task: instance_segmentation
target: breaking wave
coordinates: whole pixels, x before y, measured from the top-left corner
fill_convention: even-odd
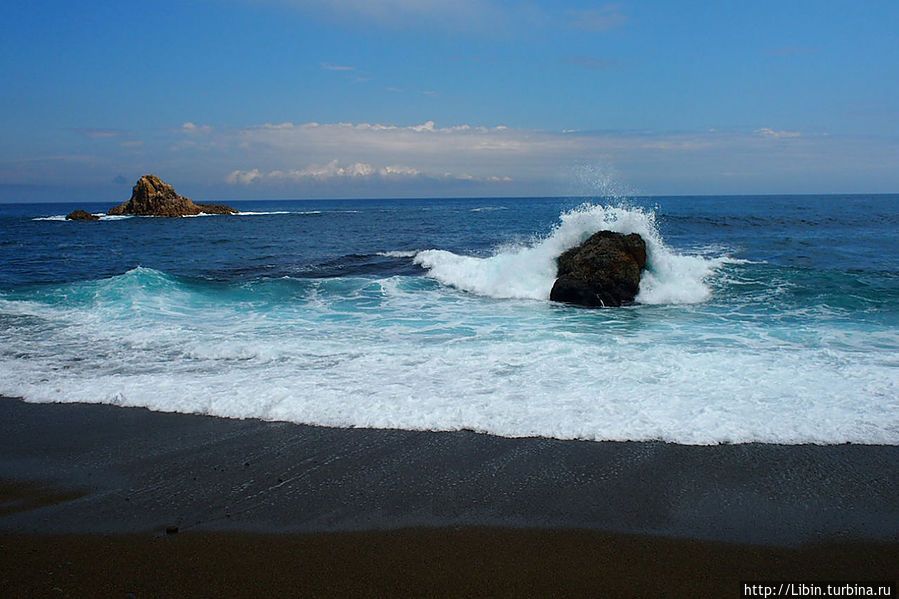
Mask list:
[[[556,260],[564,251],[581,243],[599,230],[610,230],[624,234],[637,233],[645,240],[647,247],[647,266],[643,274],[636,302],[646,304],[680,304],[699,303],[708,299],[712,292],[706,280],[729,259],[677,253],[665,244],[659,233],[654,211],[632,207],[586,204],[561,214],[560,221],[547,236],[527,244],[501,247],[490,257],[466,256],[443,250],[433,249],[417,253],[413,261],[427,270],[429,276],[446,285],[487,297],[547,300],[556,277]]]

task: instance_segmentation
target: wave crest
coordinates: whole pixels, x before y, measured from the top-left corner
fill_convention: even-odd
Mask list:
[[[664,243],[658,231],[655,212],[637,207],[585,204],[562,213],[559,222],[546,237],[528,245],[516,245],[499,248],[494,255],[486,258],[460,255],[448,251],[435,249],[419,252],[413,261],[427,270],[429,276],[446,285],[481,295],[495,298],[548,300],[556,275],[556,258],[565,251],[580,244],[597,231],[608,230],[626,234],[637,233],[646,241],[648,262],[642,278],[636,302],[646,304],[697,303],[705,301],[712,295],[706,280],[723,263],[724,259],[678,254]]]

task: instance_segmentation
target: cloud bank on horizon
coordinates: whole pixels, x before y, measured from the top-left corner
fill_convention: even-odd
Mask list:
[[[664,2],[618,3],[391,0],[375,3],[359,0],[211,0],[188,4],[162,0],[153,7],[127,6],[113,14],[97,0],[74,5],[50,0],[0,8],[0,66],[7,82],[0,122],[0,201],[54,200],[62,187],[89,196],[113,193],[146,172],[156,172],[192,196],[213,198],[591,195],[599,190],[586,172],[615,172],[622,186],[644,194],[899,192],[899,8],[890,2],[816,5],[815,14],[799,14],[772,1],[726,7],[702,2],[692,14]],[[144,39],[131,33],[134,22],[155,33]]]

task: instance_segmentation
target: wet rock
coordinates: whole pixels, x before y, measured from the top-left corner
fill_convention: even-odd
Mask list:
[[[66,220],[93,221],[100,220],[100,217],[84,210],[78,209],[70,213],[66,216]]]
[[[638,292],[641,275],[647,261],[645,241],[636,233],[626,235],[610,231],[600,231],[589,238],[582,244],[563,253],[557,260],[557,277],[550,294],[550,300],[592,307],[612,307],[631,303]]]
[[[127,215],[177,217],[195,215],[203,213],[214,214],[233,214],[239,211],[227,206],[216,204],[198,204],[189,199],[175,192],[173,186],[164,182],[155,175],[150,174],[142,176],[133,187],[132,196],[128,201],[107,211],[109,215]]]

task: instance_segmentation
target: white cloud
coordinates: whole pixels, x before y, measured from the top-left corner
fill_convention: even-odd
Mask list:
[[[226,177],[226,182],[230,184],[241,184],[248,185],[261,178],[262,174],[258,168],[246,171],[234,170]]]
[[[214,129],[211,125],[205,125],[199,126],[189,121],[182,124],[180,131],[185,134],[193,136],[194,135],[208,135],[212,133]]]
[[[431,132],[435,131],[435,122],[431,120],[424,123],[420,125],[410,127],[411,130],[420,132],[423,131],[427,131]]]
[[[563,131],[559,132],[466,124],[442,126],[431,120],[418,124],[404,126],[376,123],[270,123],[235,131],[225,145],[232,147],[235,158],[225,180],[234,185],[281,185],[292,183],[367,181],[373,183],[393,181],[460,181],[491,183],[550,181],[562,177],[575,164],[610,161],[635,165],[635,169],[676,169],[675,164],[715,158],[718,162],[732,148],[753,152],[760,142],[758,134],[740,135],[717,132],[681,134]],[[323,164],[321,156],[340,157]]]
[[[246,170],[233,170],[225,179],[227,183],[234,185],[242,185],[312,181],[324,182],[332,180],[377,180],[397,180],[422,178],[435,179],[453,179],[463,181],[506,182],[513,180],[507,176],[476,177],[467,173],[459,173],[445,172],[438,175],[428,175],[416,168],[405,165],[392,164],[381,167],[376,167],[368,163],[356,162],[343,165],[336,159],[324,165],[312,165],[298,169],[262,171],[257,168]]]
[[[408,166],[400,165],[389,165],[378,171],[384,176],[413,177],[418,176],[422,173],[417,169]]]
[[[386,155],[397,158],[397,162],[408,164],[410,159],[421,161],[426,156],[438,156],[442,160],[455,154],[488,150],[512,152],[539,145],[539,133],[523,130],[516,130],[501,126],[495,127],[474,126],[466,124],[439,128],[433,120],[416,125],[402,126],[374,123],[350,123],[346,122],[325,124],[314,122],[299,124],[290,123],[268,124],[241,130],[236,133],[236,142],[245,147],[272,151],[314,155],[326,150],[340,150],[328,153],[345,155],[353,152],[366,162],[383,160]]]
[[[152,162],[155,170],[219,182],[224,194],[252,193],[256,197],[395,197],[399,194],[420,197],[463,195],[576,195],[592,193],[589,179],[570,175],[579,165],[614,165],[623,180],[646,193],[671,193],[801,191],[812,181],[850,180],[864,171],[869,180],[894,181],[896,140],[864,140],[767,127],[740,132],[719,129],[680,133],[572,130],[549,131],[472,123],[442,123],[427,120],[416,123],[341,122],[267,123],[239,129],[211,128],[205,136],[189,133],[204,128],[198,125],[169,129],[174,137],[148,140],[140,150],[142,164]],[[134,152],[120,152],[111,163],[119,171],[134,170]],[[34,169],[15,166],[16,178],[22,179]],[[172,142],[179,142],[178,152],[172,152]]]
[[[131,141],[127,134],[104,141],[102,132],[91,146],[95,154],[67,153],[25,156],[0,161],[0,183],[39,185],[110,180],[111,174],[154,170],[168,179],[181,180],[196,198],[404,197],[455,197],[475,195],[588,195],[597,193],[602,177],[578,175],[581,166],[614,166],[620,182],[638,188],[641,193],[759,193],[890,192],[896,189],[899,140],[895,135],[858,137],[766,127],[738,132],[720,129],[678,133],[574,130],[551,131],[467,123],[442,125],[428,120],[416,124],[292,122],[267,123],[245,128],[226,128],[188,123],[171,127],[145,139],[143,145],[125,150],[119,144]]]
[[[354,71],[356,67],[345,65],[334,65],[329,63],[321,62],[321,68],[325,70],[338,71]]]
[[[754,131],[755,134],[769,138],[794,138],[801,137],[801,132],[797,131],[787,131],[783,130],[779,131],[764,127]]]
[[[504,181],[517,178],[518,171],[525,165],[535,175],[555,163],[553,156],[578,143],[563,139],[562,135],[500,126],[490,127],[467,124],[442,127],[430,120],[419,124],[404,126],[376,123],[270,123],[233,132],[228,142],[243,164],[235,164],[229,171],[228,179],[231,183],[327,180],[345,179],[352,176],[365,176],[374,179],[425,178],[445,180]],[[324,164],[321,156],[341,158]],[[249,175],[259,168],[260,176]]]

